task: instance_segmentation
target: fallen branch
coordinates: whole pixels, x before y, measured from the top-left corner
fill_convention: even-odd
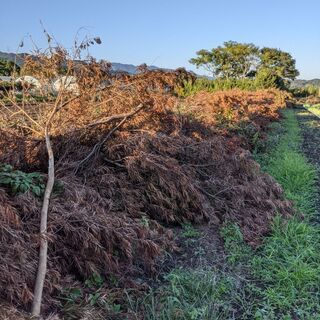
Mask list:
[[[124,118],[129,117],[140,111],[144,106],[141,104],[140,104],[135,111],[129,113],[116,115],[94,122],[87,125],[84,127],[87,128],[92,127],[97,125],[106,124],[111,122],[115,120],[123,119]]]

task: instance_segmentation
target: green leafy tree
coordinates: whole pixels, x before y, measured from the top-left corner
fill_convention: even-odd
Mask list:
[[[241,43],[229,41],[220,46],[207,51],[203,49],[197,52],[197,57],[189,61],[197,67],[202,67],[211,72],[214,77],[222,79],[233,79],[254,78],[257,87],[268,88],[272,87],[283,88],[287,85],[290,80],[293,80],[300,74],[296,68],[296,63],[292,56],[287,52],[282,51],[278,49],[264,47],[260,49],[253,44]]]
[[[8,60],[0,59],[0,76],[10,76],[15,72],[19,72],[20,68],[13,62]]]
[[[261,69],[267,69],[271,71],[275,74],[280,77],[284,80],[293,80],[299,75],[299,71],[296,68],[296,62],[293,58],[290,53],[282,51],[278,49],[272,48],[265,48],[260,49],[260,62],[258,70]]]
[[[197,57],[190,60],[190,62],[198,67],[204,67],[207,71],[211,72],[213,76],[223,78],[235,78],[237,79],[245,77],[252,69],[256,68],[259,61],[259,49],[254,44],[240,43],[233,41],[227,41],[223,46],[219,46],[210,50],[201,50],[197,52]]]

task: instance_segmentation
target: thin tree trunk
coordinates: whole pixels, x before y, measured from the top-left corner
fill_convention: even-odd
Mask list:
[[[40,241],[39,258],[38,267],[35,286],[34,289],[34,297],[32,307],[32,316],[38,317],[40,316],[42,297],[43,290],[47,267],[47,253],[48,249],[47,234],[47,219],[48,215],[49,203],[54,183],[54,156],[51,144],[49,135],[48,130],[49,122],[45,129],[45,137],[46,145],[48,156],[48,178],[45,191],[44,196],[41,212],[40,231]]]

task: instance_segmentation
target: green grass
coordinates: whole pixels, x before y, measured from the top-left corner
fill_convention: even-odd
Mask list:
[[[320,310],[319,303],[320,295],[318,285],[320,278],[320,237],[319,228],[314,227],[309,224],[294,218],[286,222],[278,216],[273,223],[272,233],[256,251],[249,248],[237,234],[238,231],[233,232],[237,227],[233,225],[224,226],[227,230],[222,232],[227,245],[228,263],[232,263],[233,269],[239,268],[246,279],[242,283],[236,294],[229,297],[235,306],[237,302],[242,301],[238,319],[320,319]]]
[[[221,234],[224,240],[226,253],[226,263],[225,268],[208,270],[175,270],[166,277],[166,282],[158,289],[152,292],[135,306],[139,310],[143,309],[144,319],[188,319],[192,320],[221,319],[254,319],[258,320],[299,319],[320,319],[320,230],[319,226],[312,225],[309,220],[314,212],[314,200],[316,196],[315,171],[300,151],[301,136],[299,127],[294,110],[286,110],[284,114],[285,118],[281,123],[273,124],[269,139],[263,149],[265,153],[255,155],[264,170],[273,176],[283,187],[286,197],[293,201],[298,213],[287,221],[278,216],[274,221],[271,234],[266,238],[261,246],[254,251],[244,243],[240,229],[235,224],[225,224],[221,230]],[[306,217],[302,220],[299,211]]]
[[[270,139],[274,144],[275,140],[274,136],[279,140],[276,148],[270,147],[264,155],[264,159],[261,161],[264,170],[274,177],[281,185],[284,189],[286,198],[293,201],[297,209],[304,214],[311,214],[315,211],[314,207],[316,172],[312,165],[308,163],[304,155],[298,150],[302,142],[300,130],[297,119],[293,110],[286,110],[284,113],[285,119],[275,127]],[[286,129],[284,133],[281,128],[281,127]],[[279,133],[279,125],[280,127],[280,136]]]
[[[231,300],[227,303],[231,291],[236,291],[235,281],[227,277],[222,277],[220,273],[212,270],[175,270],[166,277],[168,284],[157,290],[156,295],[154,292],[147,296],[144,300],[140,302],[144,310],[144,315],[145,319],[160,320],[167,320],[186,319],[190,320],[201,319],[227,319],[231,305]]]
[[[258,255],[255,255],[250,262],[251,268],[253,275],[262,285],[261,295],[262,299],[258,304],[258,311],[262,314],[266,310],[264,318],[268,319],[272,316],[276,319],[281,319],[286,316],[291,319],[290,315],[294,314],[300,319],[320,319],[320,311],[319,302],[320,296],[318,287],[320,279],[320,236],[319,229],[296,219],[292,219],[286,223],[277,217],[273,227],[273,232],[271,236],[267,238]]]
[[[260,158],[264,170],[270,174],[281,184],[288,199],[293,201],[296,209],[305,215],[305,220],[301,220],[298,215],[286,222],[278,216],[274,222],[271,235],[265,239],[263,244],[249,262],[253,276],[260,284],[261,289],[259,291],[262,299],[257,304],[257,312],[265,319],[291,319],[294,315],[300,319],[320,319],[320,309],[318,305],[320,296],[318,286],[320,278],[320,230],[318,226],[312,226],[309,221],[315,211],[316,185],[316,172],[299,149],[302,142],[300,130],[294,110],[286,110],[284,114],[285,118],[282,123],[274,126],[270,139],[273,143],[278,140],[277,146],[272,148],[271,144],[262,158]]]
[[[224,246],[226,253],[226,259],[229,264],[234,267],[241,266],[245,265],[247,261],[251,258],[252,254],[252,250],[244,241],[242,233],[240,229],[237,225],[230,223],[226,223],[221,229],[220,233],[224,241]]]
[[[317,105],[305,105],[306,108],[311,112],[320,117],[320,104],[315,104]]]

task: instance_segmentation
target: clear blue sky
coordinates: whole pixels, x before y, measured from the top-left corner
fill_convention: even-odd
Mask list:
[[[195,70],[187,61],[194,56],[196,51],[203,48],[208,49],[221,44],[225,41],[252,42],[260,46],[276,47],[289,52],[294,56],[301,74],[299,78],[311,79],[316,77],[320,78],[320,0],[210,0],[111,0],[18,0],[7,1],[1,5],[0,26],[0,51],[15,51],[21,39],[31,34],[33,39],[40,47],[45,44],[39,20],[41,19],[46,28],[61,43],[66,46],[71,46],[77,30],[81,27],[85,27],[88,34],[100,36],[104,43],[91,49],[91,53],[98,58],[103,58],[113,62],[140,64],[144,62],[162,67],[175,68],[181,66]],[[32,47],[26,37],[24,52]]]

